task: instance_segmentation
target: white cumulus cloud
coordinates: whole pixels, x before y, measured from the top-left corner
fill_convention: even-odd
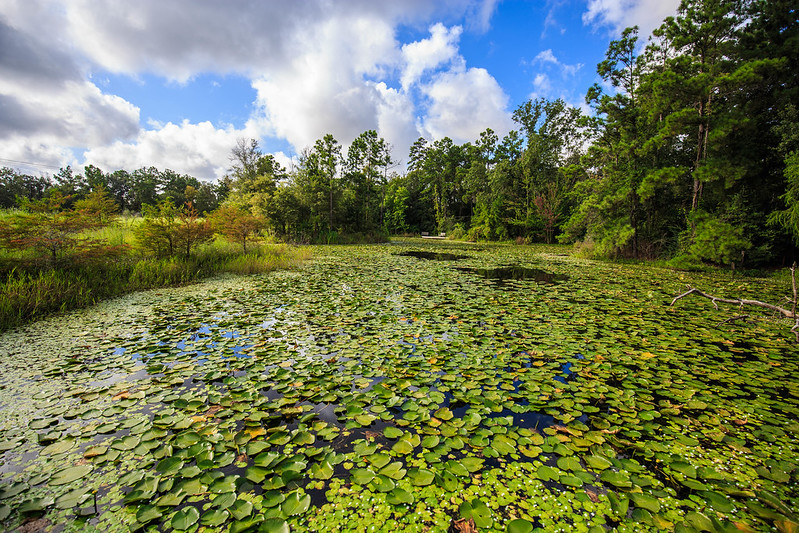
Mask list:
[[[209,122],[191,123],[184,120],[181,124],[168,123],[157,129],[143,130],[131,142],[119,141],[87,150],[83,155],[87,164],[92,164],[104,169],[134,169],[146,166],[153,166],[208,179],[223,177],[228,170],[230,153],[239,138],[258,138],[258,128],[251,122],[243,129],[228,128],[220,129]]]
[[[675,15],[681,0],[589,0],[586,11],[582,15],[583,23],[597,28],[605,27],[615,34],[619,34],[625,27],[639,26],[641,35],[645,37],[649,35],[653,29],[657,28],[667,16]]]
[[[405,64],[401,79],[402,88],[407,90],[410,85],[418,81],[424,72],[435,68],[454,59],[458,56],[458,41],[462,32],[462,27],[456,26],[448,29],[442,23],[437,23],[430,28],[431,37],[402,46],[402,56]]]
[[[458,143],[476,140],[481,132],[490,127],[501,136],[507,133],[513,126],[507,109],[508,97],[496,81],[484,68],[467,68],[461,66],[440,74],[430,83],[422,89],[429,100],[426,117],[422,120],[421,127],[428,136],[436,139],[448,136]]]
[[[114,0],[5,0],[0,15],[0,148],[5,157],[50,164],[75,163],[78,156],[107,170],[153,165],[208,178],[221,176],[237,137],[276,138],[299,151],[329,132],[345,144],[367,129],[375,129],[401,152],[419,135],[450,136],[470,140],[486,126],[499,129],[508,124],[507,97],[487,70],[466,68],[458,50],[462,27],[487,30],[498,0],[407,0],[400,2],[296,0],[248,1],[236,5],[212,0],[141,0],[121,3]],[[248,125],[239,130],[202,121],[159,124],[160,116],[141,127],[139,107],[112,93],[102,84],[93,82],[106,71],[138,80],[154,75],[166,81],[189,84],[201,74],[247,76],[256,92]],[[428,37],[404,45],[396,40],[398,26],[430,28]]]

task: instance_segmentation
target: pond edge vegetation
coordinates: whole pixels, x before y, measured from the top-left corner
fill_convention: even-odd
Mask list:
[[[55,313],[87,307],[100,301],[141,290],[182,285],[223,273],[254,274],[295,267],[311,256],[307,248],[262,242],[257,219],[232,208],[219,210],[206,217],[200,217],[190,201],[178,208],[169,198],[143,208],[143,217],[120,219],[116,213],[118,207],[105,189],[99,188],[85,198],[69,204],[70,198],[56,191],[41,200],[22,200],[23,209],[5,213],[0,222],[0,274],[0,331]]]

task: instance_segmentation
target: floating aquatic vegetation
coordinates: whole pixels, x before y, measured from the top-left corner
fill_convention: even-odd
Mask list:
[[[185,288],[146,292],[7,332],[0,339],[0,520],[4,529],[41,516],[54,528],[67,524],[106,531],[372,531],[446,531],[454,519],[471,518],[479,531],[704,531],[791,530],[796,527],[799,432],[799,352],[778,323],[724,324],[710,304],[677,309],[667,305],[686,275],[644,266],[606,264],[536,253],[536,247],[459,247],[450,243],[428,243],[398,250],[398,245],[323,248],[300,270],[243,278],[228,277]],[[734,284],[736,293],[754,293],[761,299],[781,292],[768,281],[703,277],[702,284]],[[547,280],[511,275],[507,284],[486,283],[479,272],[494,272],[508,265],[553,276]],[[458,255],[458,260],[421,261],[401,254],[423,248],[425,253]]]

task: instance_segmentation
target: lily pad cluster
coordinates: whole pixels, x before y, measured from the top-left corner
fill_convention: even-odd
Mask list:
[[[479,531],[794,531],[798,524],[799,351],[786,337],[783,323],[767,321],[718,325],[719,313],[707,302],[668,308],[669,299],[688,281],[684,274],[648,267],[589,262],[543,248],[416,242],[397,245],[321,248],[302,270],[245,278],[224,278],[185,288],[144,293],[5,333],[0,344],[0,523],[8,529],[35,517],[55,528],[68,524],[107,531],[446,531],[453,520],[471,517]],[[706,275],[690,283],[725,287],[739,294],[778,294],[782,288],[767,278],[742,281]],[[491,277],[486,272],[535,272],[531,275]]]

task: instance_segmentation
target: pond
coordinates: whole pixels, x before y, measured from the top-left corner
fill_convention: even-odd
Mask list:
[[[314,248],[314,258],[300,269],[250,277],[225,277],[183,288],[143,292],[26,326],[0,335],[0,529],[12,530],[24,522],[34,531],[446,531],[454,518],[473,517],[478,531],[796,531],[799,502],[799,351],[786,323],[766,318],[722,323],[737,312],[700,299],[668,304],[688,283],[718,294],[777,301],[788,292],[776,279],[731,279],[728,274],[687,274],[652,267],[593,262],[573,257],[562,247],[493,246],[414,241],[386,245]]]

